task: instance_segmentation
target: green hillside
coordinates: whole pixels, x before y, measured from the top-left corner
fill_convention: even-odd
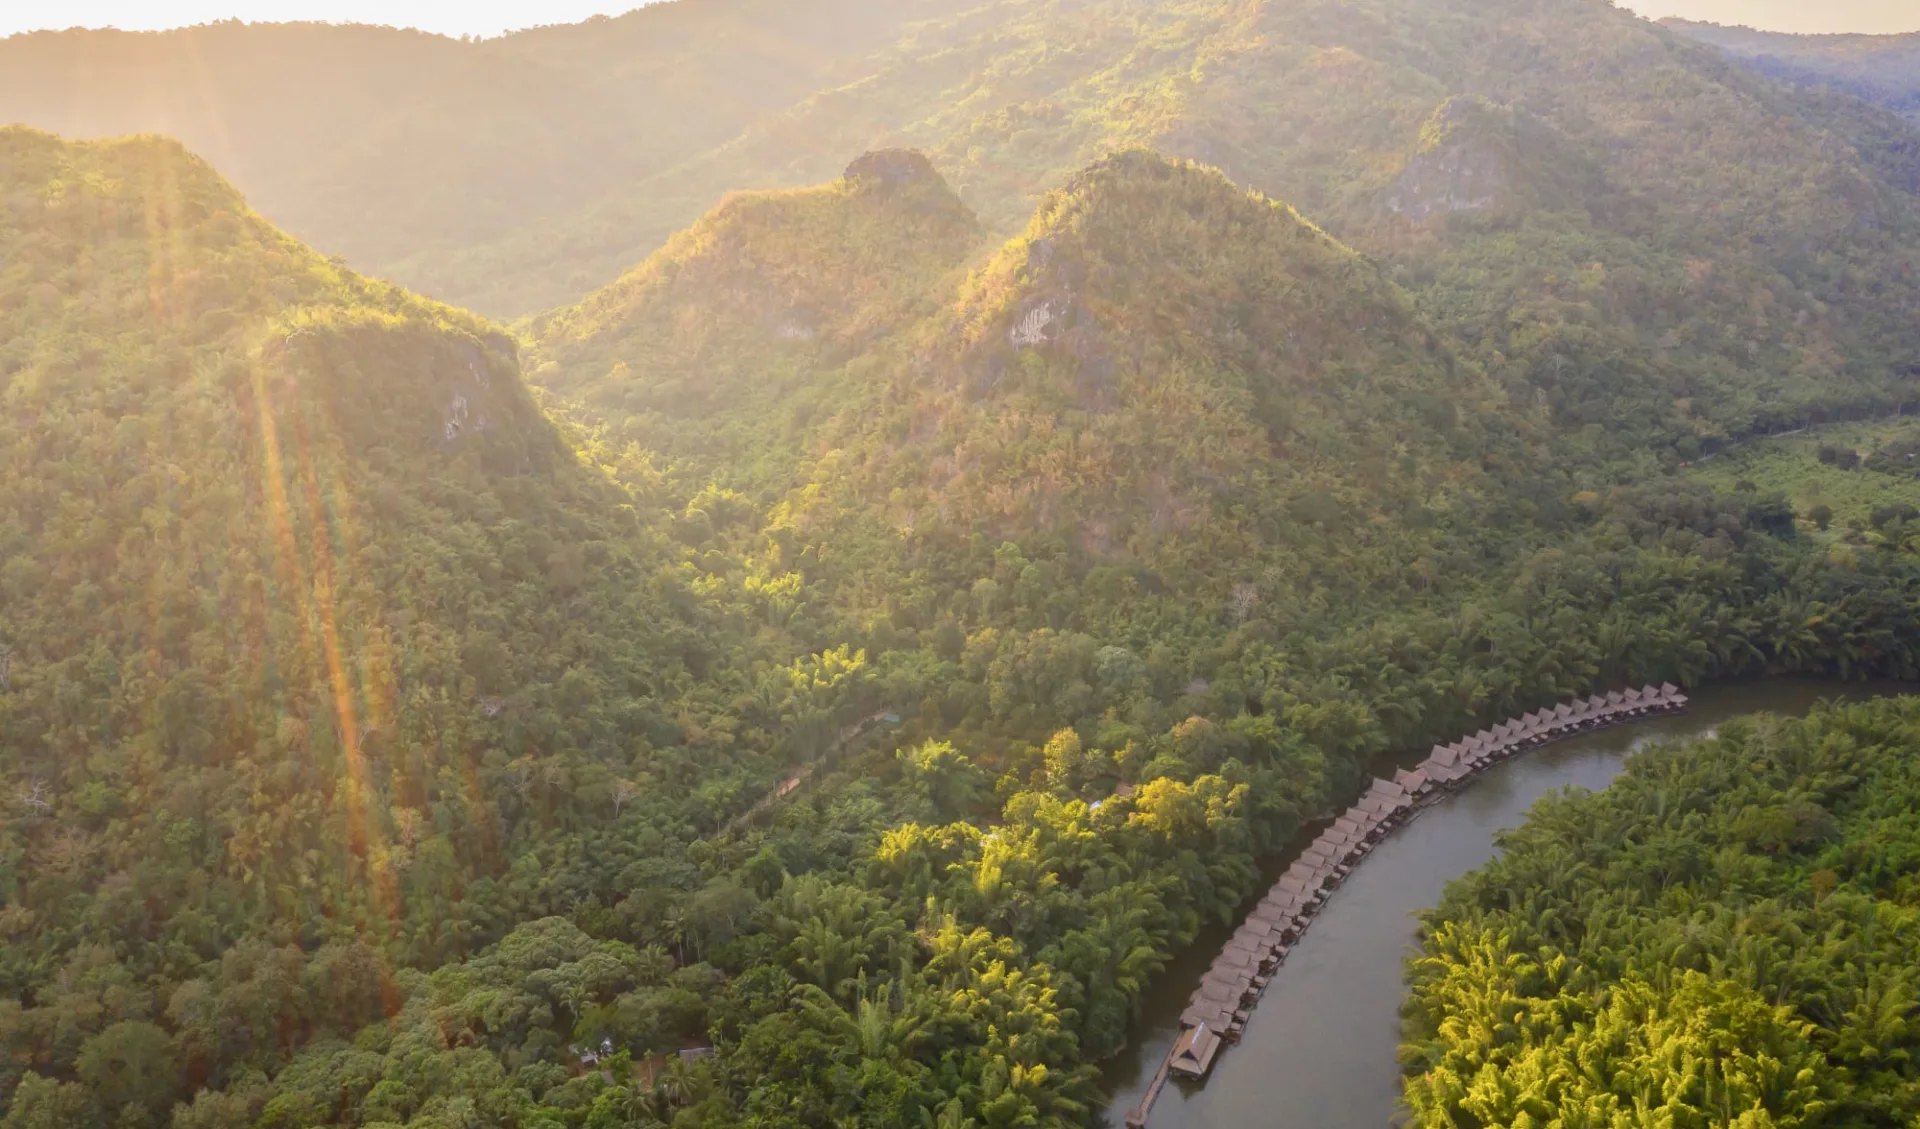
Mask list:
[[[1141,143],[1217,165],[1236,181],[1288,202],[1347,242],[1389,263],[1428,315],[1469,342],[1494,379],[1523,398],[1546,403],[1583,446],[1650,437],[1687,455],[1744,432],[1898,403],[1916,350],[1909,319],[1915,238],[1913,138],[1907,128],[1862,106],[1802,98],[1626,12],[1567,0],[1518,0],[1497,4],[1272,0],[1250,5],[1186,0],[1151,5],[999,3],[988,19],[933,20],[875,63],[871,77],[809,100],[598,204],[592,213],[542,224],[474,259],[584,264],[607,278],[734,188],[824,181],[844,157],[879,137],[920,146],[989,225],[1012,231],[1045,192],[1101,153]]]
[[[1914,747],[1920,740],[1920,714],[1909,699],[1819,710],[1803,721],[1745,718],[1701,742],[1640,753],[1610,790],[1550,798],[1502,842],[1502,857],[1454,886],[1424,926],[1424,954],[1411,964],[1406,1093],[1416,1126],[1647,1123],[1680,1126],[1907,1125],[1917,1113],[1912,984],[1920,935],[1911,862],[1916,837]]]
[[[813,418],[846,409],[845,398],[858,395],[826,375],[934,309],[958,267],[983,241],[977,221],[918,153],[882,150],[855,161],[839,180],[819,188],[735,195],[623,278],[579,304],[533,321],[533,371],[545,386],[618,422],[617,437],[663,457],[684,476],[702,483],[717,476],[734,485],[784,485],[792,480],[794,440]]]
[[[271,228],[204,164],[158,138],[75,145],[17,127],[0,132],[0,761],[6,805],[0,824],[0,1081],[9,1093],[26,1070],[63,1083],[61,1121],[15,1098],[10,1125],[166,1124],[172,1101],[276,1065],[308,1040],[351,1033],[397,1004],[394,976],[474,953],[520,922],[612,895],[643,867],[712,829],[777,776],[777,739],[728,717],[751,678],[722,600],[693,592],[663,518],[582,465],[521,383],[512,341],[483,321],[347,273]]]
[[[818,445],[834,454],[815,473],[817,494],[792,517],[803,528],[857,514],[879,563],[1013,543],[1081,569],[1102,565],[1155,572],[1168,587],[1202,600],[1224,600],[1235,582],[1283,591],[1309,579],[1332,545],[1344,560],[1318,578],[1364,584],[1407,566],[1417,554],[1469,554],[1490,493],[1525,475],[1532,454],[1517,440],[1539,423],[1508,412],[1505,399],[1472,365],[1459,363],[1379,270],[1277,204],[1245,193],[1217,173],[1136,151],[1093,164],[1043,205],[1025,234],[998,251],[964,283],[950,305],[873,359],[868,370],[884,392],[831,421]]]
[[[1583,0],[1070,0],[929,1],[904,7],[861,0],[680,0],[609,21],[462,44],[370,29],[226,24],[167,36],[35,35],[0,43],[0,115],[82,133],[158,127],[180,134],[235,176],[267,214],[358,267],[500,316],[564,307],[623,276],[732,193],[825,184],[863,149],[919,147],[990,230],[1017,233],[1046,193],[1104,154],[1142,145],[1218,167],[1386,265],[1436,327],[1461,339],[1492,380],[1529,409],[1545,405],[1578,449],[1651,447],[1682,460],[1739,436],[1902,403],[1920,342],[1912,328],[1920,141],[1908,123],[1850,100],[1778,84],[1675,32]],[[349,49],[355,61],[349,80],[314,77]]]

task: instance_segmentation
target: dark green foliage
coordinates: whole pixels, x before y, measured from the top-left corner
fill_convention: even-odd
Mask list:
[[[1424,925],[1425,955],[1414,961],[1407,1024],[1408,1099],[1419,1125],[1612,1124],[1630,1115],[1676,1126],[1907,1126],[1920,1108],[1912,1018],[1920,923],[1911,863],[1920,834],[1920,782],[1912,752],[1920,742],[1920,708],[1910,699],[1819,710],[1799,723],[1761,716],[1728,725],[1706,741],[1642,752],[1606,793],[1568,794],[1543,801],[1490,866],[1454,885]]]

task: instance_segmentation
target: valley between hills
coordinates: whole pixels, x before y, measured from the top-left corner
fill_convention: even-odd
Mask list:
[[[567,1129],[843,1126],[1011,1129],[1119,1123],[1110,1064],[1151,1027],[1151,1007],[1334,815],[1435,744],[1553,704],[1633,687],[1744,687],[1741,716],[1635,753],[1593,790],[1554,793],[1426,904],[1400,996],[1400,1057],[1381,1074],[1414,1126],[1854,1127],[1920,1124],[1916,705],[1892,691],[1920,674],[1920,153],[1899,40],[1841,44],[1648,21],[1582,0],[679,0],[612,18],[469,41],[357,25],[220,23],[166,33],[40,32],[1,41],[0,162],[0,1119],[3,1129]],[[1876,685],[1877,700],[1749,712],[1789,678]]]

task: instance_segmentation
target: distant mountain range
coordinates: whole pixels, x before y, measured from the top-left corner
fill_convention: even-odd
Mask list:
[[[1920,123],[1920,32],[1902,35],[1793,35],[1673,19],[1662,21],[1664,27],[1726,51],[1764,73],[1796,84],[1826,86],[1891,109]]]
[[[1908,126],[1859,103],[1793,97],[1680,34],[1605,8],[1546,0],[1173,0],[809,1],[705,0],[471,44],[392,30],[310,25],[220,25],[155,35],[76,31],[0,40],[0,115],[80,136],[149,128],[178,134],[228,172],[269,217],[361,269],[499,317],[564,306],[619,277],[734,191],[822,184],[865,148],[917,146],[989,230],[1011,235],[1049,190],[1106,151],[1138,145],[1212,164],[1383,262],[1435,321],[1464,340],[1498,381],[1535,388],[1560,419],[1696,447],[1738,434],[1902,400],[1893,383],[1920,350],[1908,258],[1919,237],[1920,144]],[[1863,275],[1882,280],[1870,293],[1845,281]]]

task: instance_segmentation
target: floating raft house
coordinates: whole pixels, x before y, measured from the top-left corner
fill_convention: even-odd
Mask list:
[[[1141,1102],[1126,1116],[1127,1129],[1142,1129],[1170,1073],[1205,1078],[1225,1044],[1237,1042],[1258,996],[1328,895],[1387,834],[1416,815],[1421,808],[1497,762],[1560,738],[1655,714],[1680,712],[1688,705],[1687,695],[1671,683],[1599,694],[1507,720],[1450,744],[1436,745],[1419,765],[1371,782],[1362,796],[1307,847],[1242,923],[1202,979],[1181,1019],[1183,1030]]]

